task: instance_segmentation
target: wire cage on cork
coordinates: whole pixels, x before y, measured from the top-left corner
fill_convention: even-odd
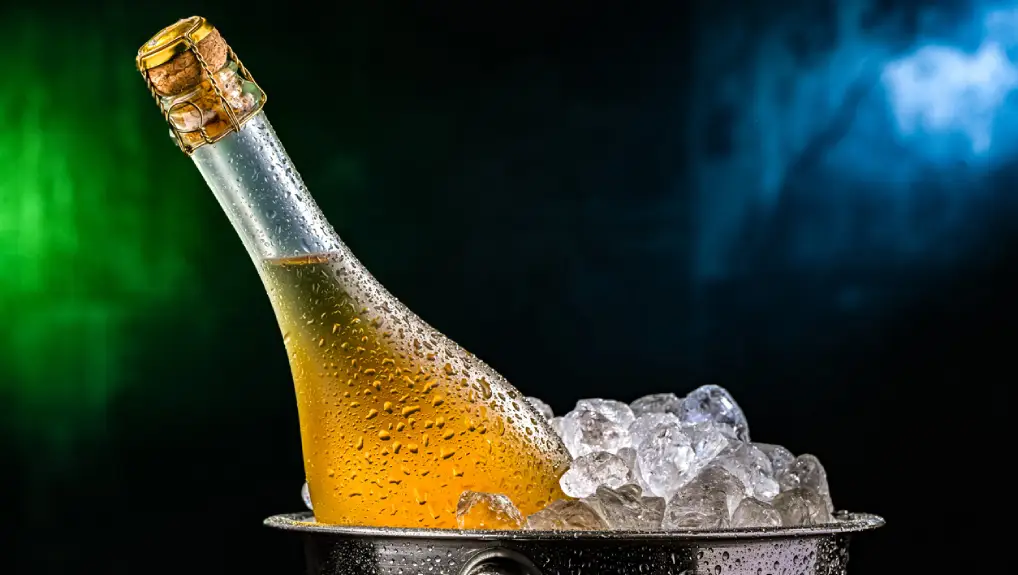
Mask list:
[[[264,106],[267,97],[230,47],[204,18],[194,16],[180,21],[157,34],[139,50],[136,61],[139,70],[171,129],[171,134],[182,151],[189,155],[202,145],[215,143],[232,132],[237,131]]]

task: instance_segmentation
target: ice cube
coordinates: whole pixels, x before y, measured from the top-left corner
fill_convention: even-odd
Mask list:
[[[307,482],[305,482],[302,487],[301,492],[301,496],[304,503],[309,510],[313,510],[312,502],[309,491],[309,487]]]
[[[751,497],[746,497],[738,506],[732,516],[731,522],[731,526],[739,528],[770,527],[780,527],[783,522],[781,515],[771,504],[761,501]]]
[[[694,481],[711,486],[724,491],[726,496],[726,503],[729,515],[730,516],[745,497],[745,487],[741,480],[726,469],[716,463],[712,463],[697,474]]]
[[[560,479],[560,485],[564,493],[572,497],[586,497],[594,494],[599,486],[619,487],[631,481],[631,472],[624,460],[617,455],[606,452],[596,452],[578,457],[573,461],[571,466]]]
[[[778,481],[782,491],[794,489],[801,487],[809,488],[819,495],[828,514],[833,513],[834,508],[831,499],[826,473],[824,467],[816,457],[810,454],[804,454],[797,457],[793,463],[778,476]]]
[[[550,426],[555,433],[562,439],[563,434],[562,425],[563,417],[557,416],[549,419]]]
[[[626,464],[630,471],[630,475],[634,482],[644,491],[650,491],[642,476],[637,455],[636,449],[630,447],[619,449],[617,454]]]
[[[459,499],[456,511],[457,526],[461,529],[484,529],[488,530],[509,529],[520,529],[524,523],[524,518],[507,495],[469,491],[464,491]]]
[[[764,500],[769,500],[779,493],[779,486],[774,476],[770,460],[763,452],[752,444],[744,443],[737,443],[718,456],[716,462],[734,475],[745,485],[746,497],[754,497]]]
[[[604,530],[608,527],[603,518],[586,503],[580,500],[556,500],[541,511],[529,516],[526,523],[526,529],[535,530]]]
[[[677,415],[685,423],[697,423],[708,421],[715,423],[721,431],[743,442],[749,442],[749,427],[745,416],[742,410],[729,393],[722,387],[715,385],[704,385],[687,395],[684,399]]]
[[[653,443],[647,444],[637,449],[638,457],[642,453],[645,463],[639,464],[642,481],[653,494],[668,498],[678,489],[690,481],[710,464],[733,442],[720,432],[712,422],[682,425],[678,431],[663,431],[657,428]],[[693,452],[684,449],[685,441],[682,437],[688,438],[688,446]],[[672,441],[671,446],[663,442],[663,436]]]
[[[679,428],[680,424],[678,417],[670,413],[655,413],[651,412],[638,416],[629,427],[629,434],[633,445],[638,445],[648,438],[656,426],[663,425]]]
[[[642,497],[642,491],[638,485],[629,484],[615,489],[602,486],[597,489],[595,495],[583,500],[604,519],[609,529],[618,530],[655,530],[660,529],[665,507],[665,499],[657,497]]]
[[[781,516],[783,526],[809,526],[832,522],[831,514],[827,510],[824,500],[818,493],[812,489],[804,487],[784,491],[777,495],[771,503]]]
[[[691,439],[696,458],[694,469],[691,473],[695,474],[705,467],[733,443],[733,440],[724,434],[719,426],[709,421],[690,424],[684,424],[681,429]]]
[[[694,461],[695,454],[690,437],[678,427],[663,424],[654,427],[645,439],[636,447],[637,459],[643,482],[654,495],[668,498],[690,478],[684,476]]]
[[[637,475],[636,470],[638,463],[635,449],[631,447],[627,447],[619,450],[617,454],[626,464],[634,475]]]
[[[730,524],[730,519],[726,507],[724,493],[717,490],[694,488],[688,488],[679,492],[666,506],[662,523],[662,528],[666,530],[705,529],[720,529],[727,528]]]
[[[717,465],[710,465],[677,492],[673,498],[668,501],[663,520],[663,529],[716,529],[729,527],[731,514],[744,497],[744,487],[738,479],[725,469]]]
[[[586,399],[578,401],[575,410],[587,410],[596,411],[603,414],[616,424],[627,429],[634,422],[635,416],[628,405],[620,401],[594,398],[596,399]]]
[[[773,472],[776,477],[782,473],[795,461],[795,457],[789,450],[782,446],[778,445],[762,443],[753,443],[753,445],[767,456],[771,463]]]
[[[645,396],[633,401],[630,405],[633,412],[636,417],[650,413],[666,413],[677,414],[681,408],[682,400],[673,393],[660,393]]]
[[[628,405],[617,401],[598,399],[587,399],[578,402],[576,408],[565,416],[561,422],[562,438],[564,443],[572,456],[577,457],[594,452],[602,451],[615,453],[621,448],[630,446],[630,438],[628,428],[635,419]]]
[[[662,528],[666,530],[689,529],[718,529],[728,527],[730,520],[729,514],[727,509],[726,496],[723,491],[694,483],[690,483],[683,488],[667,503],[662,522]]]
[[[546,420],[551,420],[554,416],[553,410],[549,405],[538,398],[529,396],[525,398],[528,403],[544,416]]]

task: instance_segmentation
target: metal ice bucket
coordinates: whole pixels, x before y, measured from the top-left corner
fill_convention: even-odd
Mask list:
[[[326,526],[316,524],[311,513],[272,516],[264,522],[270,527],[296,532],[304,538],[308,575],[686,575],[845,575],[850,535],[880,527],[885,520],[872,514],[837,513],[837,522],[817,527],[748,529],[716,531],[656,532],[611,532],[470,531]]]

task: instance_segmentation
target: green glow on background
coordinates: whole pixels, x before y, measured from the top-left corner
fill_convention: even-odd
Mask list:
[[[44,23],[27,18],[0,19],[0,31],[6,42],[0,54],[0,266],[0,309],[5,325],[0,346],[0,398],[14,405],[15,421],[4,422],[60,448],[85,433],[102,429],[104,408],[125,384],[144,380],[129,373],[123,354],[135,345],[128,326],[142,322],[149,313],[184,304],[198,293],[199,274],[193,267],[198,247],[203,183],[189,162],[167,141],[153,137],[152,127],[160,115],[132,64],[136,46],[115,45],[98,34],[75,34],[71,23]]]

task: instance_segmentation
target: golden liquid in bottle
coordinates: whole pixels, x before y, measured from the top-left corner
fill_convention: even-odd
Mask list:
[[[428,326],[378,285],[352,257],[337,253],[264,261],[263,271],[288,350],[297,396],[306,475],[317,521],[332,524],[403,527],[456,528],[455,512],[460,494],[466,490],[506,494],[525,516],[564,496],[558,483],[570,460],[557,437],[520,394],[488,366]]]

